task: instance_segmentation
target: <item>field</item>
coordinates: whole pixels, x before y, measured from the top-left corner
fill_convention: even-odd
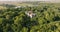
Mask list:
[[[6,4],[2,3],[4,4],[0,4],[0,32],[60,32],[60,3],[47,3],[33,2],[23,2],[19,3],[19,1],[17,5],[14,1],[14,3],[11,2],[10,4],[8,3],[9,4],[4,3]],[[31,15],[34,17],[31,17],[25,13],[26,11],[28,11],[26,12],[33,11],[31,12],[35,14],[35,16]],[[20,6],[22,7],[17,7]],[[12,3],[12,4],[11,5],[11,3]],[[32,4],[31,5],[31,3],[32,3]],[[37,5],[37,6],[36,7],[36,5]],[[15,8],[16,7],[18,8]]]

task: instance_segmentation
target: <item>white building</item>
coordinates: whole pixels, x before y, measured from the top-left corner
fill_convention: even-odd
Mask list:
[[[26,11],[25,14],[31,18],[35,16],[35,15],[36,14],[31,11]]]
[[[22,6],[16,6],[18,7],[14,7],[16,8],[20,8]]]

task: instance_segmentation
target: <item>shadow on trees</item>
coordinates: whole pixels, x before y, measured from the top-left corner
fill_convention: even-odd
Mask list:
[[[52,19],[55,21],[60,21],[60,17],[58,16],[56,16]]]
[[[32,18],[27,17],[23,17],[23,22],[21,24],[22,26],[28,28],[28,31],[26,32],[30,32],[32,26],[38,25],[38,21],[32,20],[34,21],[29,20]]]

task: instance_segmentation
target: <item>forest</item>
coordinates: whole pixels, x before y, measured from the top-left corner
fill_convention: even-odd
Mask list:
[[[23,6],[19,8],[14,8],[15,6],[10,5],[12,6],[5,5],[7,6],[6,9],[0,9],[0,32],[60,32],[60,7],[59,3],[55,4],[53,3],[49,4],[48,2],[48,4],[44,3],[45,4],[40,3],[38,6],[34,6],[30,7],[30,6],[23,7]],[[35,17],[34,15],[31,19],[28,15],[25,14],[26,11],[33,11],[34,14],[35,12]],[[3,7],[5,7],[4,4]]]

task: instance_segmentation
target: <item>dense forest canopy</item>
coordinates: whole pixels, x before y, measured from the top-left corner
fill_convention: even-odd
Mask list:
[[[29,7],[30,6],[23,7],[23,6],[19,8],[16,8],[10,7],[11,8],[7,7],[7,9],[0,9],[0,32],[60,32],[60,6],[57,2],[57,4],[45,4],[47,3],[43,4],[42,3],[37,6]],[[27,11],[31,11],[29,10],[33,11],[34,14],[35,12],[35,16],[31,18],[24,13]]]

